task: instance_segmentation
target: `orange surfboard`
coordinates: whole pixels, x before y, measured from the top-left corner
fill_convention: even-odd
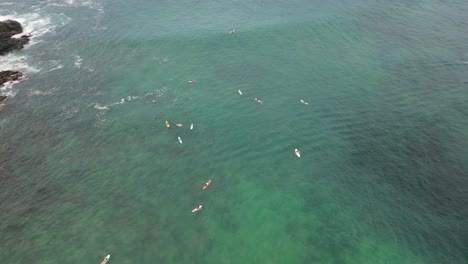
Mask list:
[[[210,184],[211,184],[211,180],[208,180],[203,187],[203,190],[207,189]]]

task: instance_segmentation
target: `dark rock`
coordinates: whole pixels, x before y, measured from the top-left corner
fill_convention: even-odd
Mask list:
[[[14,81],[19,79],[22,75],[22,73],[18,71],[14,71],[6,70],[8,71],[4,71],[0,72],[0,86],[4,84],[6,82]]]
[[[0,37],[0,55],[4,55],[9,52],[15,50],[19,50],[23,48],[25,44],[27,44],[29,41],[29,37],[25,36],[20,37],[22,38],[11,38],[1,39]]]
[[[29,41],[30,34],[21,36],[20,38],[12,38],[13,35],[19,34],[23,32],[22,26],[19,22],[12,20],[7,20],[5,21],[0,21],[0,55],[3,55],[11,51],[15,50],[19,50],[23,48]],[[8,71],[0,71],[0,87],[7,82],[18,80],[22,76],[22,72],[17,71],[6,70]],[[0,95],[0,102],[5,100],[8,97],[4,95]]]
[[[0,21],[0,38],[8,38],[16,34],[22,33],[23,31],[21,24],[19,22],[12,20],[8,20],[4,21]]]
[[[0,55],[3,55],[11,51],[16,50],[22,49],[27,42],[28,44],[30,35],[24,35],[19,38],[12,38],[10,37],[16,34],[22,33],[22,28],[20,23],[16,21],[11,20],[8,20],[0,22]]]

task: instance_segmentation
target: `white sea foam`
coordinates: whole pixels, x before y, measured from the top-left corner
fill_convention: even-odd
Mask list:
[[[77,68],[81,68],[82,62],[82,58],[78,55],[76,55],[75,58],[74,66]]]
[[[39,42],[42,36],[50,32],[54,33],[57,27],[66,25],[71,19],[63,14],[54,14],[42,15],[38,13],[31,13],[19,14],[14,12],[8,15],[0,16],[0,21],[10,19],[18,21],[22,25],[23,29],[23,33],[18,34],[12,37],[18,38],[26,34],[31,34],[30,41],[25,47],[26,49]]]
[[[66,119],[69,119],[74,117],[80,112],[80,108],[78,106],[74,105],[64,105],[66,106],[62,106],[62,111],[60,115],[62,117]]]
[[[64,65],[60,64],[55,67],[49,70],[49,72],[56,70],[62,69],[64,67],[62,66]]]
[[[67,0],[63,1],[58,1],[60,2],[54,1],[50,1],[46,4],[49,6],[70,7],[70,6],[75,7],[83,7],[91,9],[96,11],[101,14],[105,12],[104,11],[102,4],[98,2],[94,2],[90,0]]]
[[[167,88],[163,87],[162,89],[156,90],[152,92],[148,92],[141,96],[127,96],[125,97],[120,99],[120,101],[119,101],[105,105],[102,105],[98,103],[94,104],[93,107],[98,110],[108,110],[112,107],[118,105],[124,104],[132,101],[150,97],[157,98],[161,97],[162,96],[167,92]],[[151,102],[155,102],[154,98]]]
[[[20,22],[23,28],[23,32],[12,37],[18,38],[25,34],[32,34],[29,42],[24,48],[25,52],[15,52],[9,53],[1,58],[0,63],[0,69],[21,71],[25,77],[23,79],[27,76],[39,72],[41,69],[39,65],[31,66],[25,54],[30,47],[40,42],[42,37],[48,33],[54,33],[56,28],[66,24],[71,20],[63,14],[53,14],[43,15],[37,12],[33,12],[21,14],[13,12],[6,15],[0,15],[0,21],[11,19]],[[15,96],[16,92],[13,89],[14,82],[5,85],[1,90],[3,95]],[[63,68],[63,66],[58,62],[48,71],[57,70]]]
[[[51,95],[52,93],[53,92],[49,90],[47,91],[33,90],[29,92],[28,95],[31,96],[38,96]]]
[[[0,95],[5,95],[9,97],[13,97],[16,95],[17,91],[14,89],[13,88],[14,84],[18,83],[22,80],[16,80],[18,81],[7,82],[3,84],[4,85],[0,87]]]
[[[108,110],[109,108],[109,106],[103,106],[99,104],[95,104],[94,107],[95,109],[102,110]]]
[[[91,66],[84,64],[83,66],[83,60],[79,55],[75,55],[74,58],[74,67],[80,69],[84,69],[89,72],[94,72],[95,70],[94,68],[90,67]]]
[[[31,97],[32,96],[44,96],[51,95],[59,89],[57,87],[53,87],[51,88],[45,88],[42,90],[34,89],[30,89],[27,94]]]
[[[27,75],[35,73],[39,71],[39,70],[26,64],[26,60],[25,56],[16,56],[10,53],[4,56],[2,56],[2,60],[0,60],[0,69],[5,70],[17,70],[22,72],[23,76],[16,81],[8,82],[4,83],[0,88],[0,95],[5,95],[11,97],[16,95],[17,91],[13,89],[14,84],[18,83],[23,80],[27,79]]]
[[[0,62],[0,69],[9,70],[17,70],[27,74],[28,73],[35,73],[39,72],[40,69],[31,66],[26,63],[27,61],[26,56],[19,56],[13,53],[9,53],[9,54],[2,56]]]
[[[64,67],[63,64],[60,63],[60,61],[53,60],[49,61],[51,63],[47,63],[51,65],[48,67],[53,67],[51,68],[46,72],[49,72],[61,69]]]
[[[96,121],[94,122],[94,126],[100,128],[102,128],[106,126],[112,122],[112,119],[107,118],[104,116],[106,116],[104,112],[101,111],[96,113]]]

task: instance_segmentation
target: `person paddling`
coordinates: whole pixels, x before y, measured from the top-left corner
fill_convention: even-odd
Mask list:
[[[193,209],[192,212],[193,213],[198,211],[202,209],[202,205],[199,205]]]
[[[107,255],[101,263],[102,264],[106,264],[110,258],[110,255]]]
[[[203,190],[207,189],[211,183],[211,180],[208,180],[203,187]]]

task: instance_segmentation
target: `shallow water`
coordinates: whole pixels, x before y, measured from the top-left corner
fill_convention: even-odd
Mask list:
[[[27,48],[0,60],[0,67],[22,69],[29,79],[0,91],[11,96],[0,112],[0,237],[0,258],[3,263],[99,263],[106,254],[111,254],[110,263],[434,263],[460,264],[468,262],[468,171],[467,165],[468,98],[468,4],[462,1],[417,1],[413,3],[373,1],[258,1],[129,1],[111,0],[21,1],[0,3],[0,19],[18,18],[35,37]],[[202,203],[204,209],[193,215],[190,210]],[[300,160],[293,155],[295,147],[303,152]],[[208,178],[213,181],[208,190],[201,190]],[[166,129],[163,121],[170,120],[172,129]],[[265,101],[261,105],[254,102],[255,96]],[[299,102],[300,98],[310,103],[307,107]],[[184,144],[176,143],[179,135]]]

